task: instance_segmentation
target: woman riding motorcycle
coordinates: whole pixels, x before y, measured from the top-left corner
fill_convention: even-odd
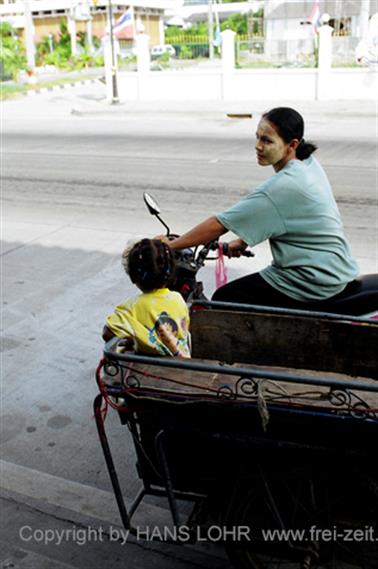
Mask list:
[[[169,241],[169,246],[174,250],[195,246],[218,238],[229,230],[239,237],[229,243],[229,256],[239,256],[248,245],[253,246],[268,239],[273,257],[272,264],[258,273],[248,275],[223,286],[214,293],[212,300],[304,309],[327,309],[339,300],[354,294],[362,284],[356,278],[360,272],[344,233],[341,217],[325,172],[313,154],[317,147],[304,139],[304,122],[302,116],[292,108],[278,107],[263,114],[257,128],[255,145],[258,163],[262,166],[272,165],[276,173],[263,183],[253,192],[227,210],[206,220],[179,237]]]

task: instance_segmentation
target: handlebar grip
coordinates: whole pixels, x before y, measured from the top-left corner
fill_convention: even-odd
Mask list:
[[[243,250],[245,251],[241,251],[241,255],[247,257],[253,257],[256,255],[250,250]],[[224,255],[228,255],[229,245],[226,241],[225,243],[222,243],[222,247],[223,253]]]
[[[254,251],[248,250],[244,250],[246,251],[242,252],[242,255],[246,257],[253,257],[256,255],[252,252]]]

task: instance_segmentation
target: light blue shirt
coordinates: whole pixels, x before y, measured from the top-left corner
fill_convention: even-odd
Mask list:
[[[312,156],[303,161],[292,160],[281,170],[263,183],[255,190],[229,209],[217,216],[220,223],[227,229],[233,232],[251,246],[269,240],[273,259],[272,264],[259,273],[273,287],[293,298],[302,301],[320,300],[332,297],[342,291],[359,273],[358,266],[351,253],[349,245],[345,237],[341,217],[326,174],[316,158]]]

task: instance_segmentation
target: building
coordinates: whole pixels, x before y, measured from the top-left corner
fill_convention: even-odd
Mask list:
[[[298,55],[309,54],[313,51],[315,34],[313,26],[309,22],[311,13],[315,4],[314,0],[264,0],[264,34],[270,58],[282,53],[287,61],[297,61]],[[335,53],[348,51],[352,54],[368,25],[368,20],[377,10],[378,0],[319,0],[319,14],[329,14],[329,25],[334,28],[333,48]]]
[[[264,14],[266,29],[266,36],[276,40],[283,33],[299,37],[301,34],[301,26],[308,21],[315,2],[311,0],[266,0],[264,6]],[[349,35],[357,37],[362,36],[362,25],[361,18],[371,16],[378,10],[378,5],[377,0],[319,0],[320,15],[326,13],[330,16],[329,24],[334,28],[336,35]]]
[[[76,32],[85,32],[98,37],[102,37],[106,33],[108,0],[29,0],[28,4],[30,8],[34,27],[34,40],[36,44],[44,37],[50,34],[57,35],[60,29],[61,20],[66,18],[69,30],[74,20]],[[164,43],[164,33],[163,16],[166,9],[172,5],[173,0],[112,0],[112,8],[115,21],[129,8],[133,6],[134,18],[149,36],[151,45]],[[25,2],[21,0],[0,0],[0,21],[9,21],[21,37],[25,37]]]

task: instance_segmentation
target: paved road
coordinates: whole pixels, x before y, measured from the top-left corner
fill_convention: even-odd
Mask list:
[[[256,166],[253,150],[253,135],[259,111],[267,107],[266,102],[256,106],[255,119],[242,121],[226,119],[227,105],[200,106],[200,114],[191,107],[186,111],[166,112],[146,106],[133,111],[129,106],[123,105],[117,109],[108,108],[99,102],[102,86],[88,85],[81,96],[60,94],[43,99],[28,99],[26,104],[10,102],[7,107],[5,176],[12,191],[7,203],[9,214],[15,209],[18,220],[22,206],[26,217],[44,221],[64,220],[98,228],[109,228],[108,216],[112,216],[112,227],[133,233],[145,219],[141,197],[143,191],[153,191],[169,217],[174,217],[177,231],[228,205],[270,174],[269,170]],[[362,108],[349,110],[346,103],[315,108],[309,104],[301,103],[308,123],[307,134],[319,143],[319,155],[331,179],[355,253],[360,258],[363,271],[369,271],[376,262],[375,236],[376,226],[376,141],[374,105],[368,102]],[[20,113],[19,106],[27,107],[25,113]],[[228,104],[232,111],[236,104]]]
[[[122,105],[116,108],[104,105],[101,85],[92,85],[5,103],[3,188],[6,225],[2,254],[4,273],[3,310],[3,346],[2,471],[7,511],[17,522],[4,528],[3,558],[19,559],[20,567],[42,567],[43,556],[60,563],[67,562],[74,567],[103,567],[107,558],[114,568],[122,565],[120,560],[126,558],[132,567],[222,567],[228,564],[214,552],[194,551],[173,553],[168,548],[161,558],[155,549],[137,544],[121,551],[95,546],[71,549],[68,559],[54,543],[46,547],[31,540],[25,543],[16,535],[25,519],[34,527],[48,527],[52,515],[59,527],[88,520],[107,526],[118,522],[93,423],[91,401],[96,392],[93,376],[102,345],[98,334],[108,310],[131,291],[119,265],[119,254],[128,239],[161,232],[157,221],[147,215],[141,197],[144,190],[155,194],[174,230],[180,232],[211,213],[224,208],[271,173],[256,166],[253,154],[253,135],[259,111],[271,106],[265,102],[253,105],[254,120],[228,120],[226,112],[247,109],[237,104],[167,105],[163,103]],[[331,177],[354,251],[364,272],[377,272],[377,202],[375,105],[298,103],[308,122],[308,136],[319,143],[319,156]],[[114,417],[109,417],[109,434],[117,443],[115,450],[127,496],[131,496],[139,485],[135,473],[123,466],[132,462],[129,438]],[[248,270],[250,261],[231,261],[230,277]],[[269,261],[267,247],[260,246],[253,267],[259,268]],[[203,272],[208,292],[215,286],[211,268]],[[161,515],[161,507],[146,510]]]

